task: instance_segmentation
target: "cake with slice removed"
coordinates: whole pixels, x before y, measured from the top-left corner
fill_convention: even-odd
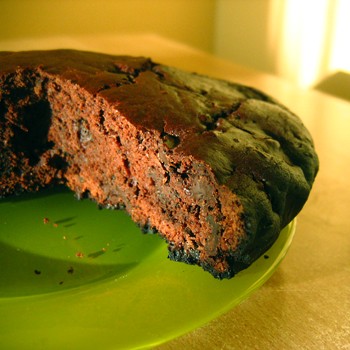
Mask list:
[[[267,95],[253,88],[184,71],[152,62],[148,58],[110,55],[71,50],[0,52],[0,198],[63,183],[74,191],[79,198],[89,197],[105,208],[124,208],[145,231],[157,232],[167,241],[170,259],[199,265],[217,278],[229,278],[248,266],[272,245],[281,231],[298,213],[306,202],[318,169],[318,160],[310,134],[296,115]]]

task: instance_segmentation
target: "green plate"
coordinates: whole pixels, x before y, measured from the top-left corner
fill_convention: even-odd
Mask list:
[[[168,261],[166,244],[156,235],[144,235],[123,211],[99,210],[95,204],[88,200],[77,201],[70,191],[63,189],[57,189],[0,201],[0,349],[115,349],[151,347],[171,339],[200,326],[235,306],[248,296],[268,279],[286,254],[295,230],[295,221],[283,230],[278,240],[268,252],[251,266],[230,280],[217,280],[197,267]]]

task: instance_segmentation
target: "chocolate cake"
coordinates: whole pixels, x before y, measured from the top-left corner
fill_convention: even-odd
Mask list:
[[[135,222],[148,232],[158,232],[167,242],[171,259],[201,266],[217,278],[229,278],[248,266],[273,244],[282,228],[294,218],[306,202],[318,168],[318,162],[310,135],[298,117],[267,95],[255,89],[157,64],[148,59],[69,50],[6,52],[0,53],[0,198],[63,183],[74,191],[78,198],[89,197],[105,208],[124,208]]]

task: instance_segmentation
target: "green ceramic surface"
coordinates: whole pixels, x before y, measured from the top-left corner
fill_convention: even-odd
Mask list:
[[[78,201],[70,191],[63,189],[57,189],[8,199],[0,199],[0,349],[66,349],[127,349],[151,347],[183,334],[207,322],[232,308],[246,298],[270,277],[287,252],[295,230],[295,221],[285,228],[277,241],[267,253],[248,268],[229,280],[218,281],[199,267],[168,261],[166,243],[156,235],[143,234],[124,211],[99,210],[94,202],[87,200]]]

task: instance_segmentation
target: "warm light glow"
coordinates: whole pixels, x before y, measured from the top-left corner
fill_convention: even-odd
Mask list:
[[[334,70],[350,70],[350,51],[349,47],[350,23],[349,17],[350,11],[350,1],[346,0],[271,0],[270,45],[276,57],[277,73],[302,87],[309,87],[313,85],[320,79]]]
[[[350,30],[350,1],[346,0],[337,0],[337,5],[334,22],[335,22],[334,32],[332,45],[331,50],[329,66],[331,71],[340,70],[350,72]]]

